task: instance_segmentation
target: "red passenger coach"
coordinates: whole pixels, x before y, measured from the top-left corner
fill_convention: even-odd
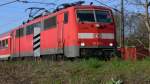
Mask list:
[[[105,7],[99,6],[88,5],[74,4],[70,5],[66,4],[68,5],[64,5],[64,8],[59,8],[52,13],[48,13],[48,14],[37,17],[22,25],[6,34],[1,35],[0,40],[0,46],[1,44],[0,53],[0,58],[9,58],[35,56],[33,57],[42,56],[61,55],[65,56],[69,58],[83,56],[89,55],[94,56],[106,56],[108,57],[112,55],[112,54],[116,49],[116,40],[115,36],[116,34],[115,29],[115,25],[112,12],[111,9]]]
[[[0,60],[7,60],[11,55],[11,37],[10,33],[4,33],[6,34],[2,34],[0,37]]]

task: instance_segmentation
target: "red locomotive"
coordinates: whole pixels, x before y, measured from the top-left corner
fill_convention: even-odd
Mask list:
[[[116,49],[116,39],[115,35],[116,35],[115,25],[112,12],[111,9],[102,6],[86,5],[76,4],[72,4],[74,5],[70,5],[63,7],[65,8],[60,8],[56,10],[52,13],[50,13],[34,19],[14,29],[7,33],[0,35],[0,59],[5,59],[18,57],[37,56],[44,56],[53,54],[56,55],[63,55],[69,58],[90,55],[95,56],[93,55],[102,56],[110,56]]]

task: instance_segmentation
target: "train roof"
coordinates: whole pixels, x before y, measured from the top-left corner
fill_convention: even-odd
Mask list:
[[[108,10],[112,10],[110,8],[102,6],[90,5],[83,5],[79,6],[75,6],[75,8],[83,9],[87,8],[96,9],[101,9]]]
[[[7,33],[0,34],[0,40],[7,38],[8,38],[12,35],[11,34],[10,32],[5,32]]]

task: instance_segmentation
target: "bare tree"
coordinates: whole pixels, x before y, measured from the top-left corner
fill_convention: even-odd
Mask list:
[[[146,12],[145,11],[146,15],[146,21],[145,19],[146,26],[148,30],[149,36],[149,53],[150,51],[150,27],[149,14],[149,9],[148,9],[150,5],[149,4],[148,0],[145,1],[145,7],[144,5]],[[150,57],[150,52],[149,55]]]
[[[149,13],[149,8],[150,4],[149,0],[125,0],[127,1],[133,5],[143,7],[145,10],[144,18],[144,22],[146,26],[145,28],[147,29],[148,33],[148,39],[149,43],[148,41],[149,49],[149,53],[150,51],[150,26]],[[150,57],[150,52],[149,55]]]
[[[143,15],[136,13],[131,15],[130,15],[127,17],[125,18],[127,19],[126,22],[126,31],[128,35],[128,45],[130,46],[137,45],[135,46],[140,46],[140,45],[144,46],[144,48],[148,47],[148,34],[146,26],[144,21],[146,20],[143,19]]]
[[[116,24],[116,28],[117,36],[116,34],[118,46],[122,46],[121,45],[120,41],[121,43],[121,37],[120,39],[121,35],[121,29],[120,31],[121,27],[121,22],[120,24],[121,21],[120,16],[121,18],[121,14],[115,11],[114,12],[114,19]]]

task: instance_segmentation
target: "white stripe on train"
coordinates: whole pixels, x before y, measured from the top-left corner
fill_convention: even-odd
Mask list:
[[[81,39],[91,39],[95,38],[108,39],[114,39],[114,34],[112,33],[99,33],[101,34],[95,33],[78,33],[78,38]]]

